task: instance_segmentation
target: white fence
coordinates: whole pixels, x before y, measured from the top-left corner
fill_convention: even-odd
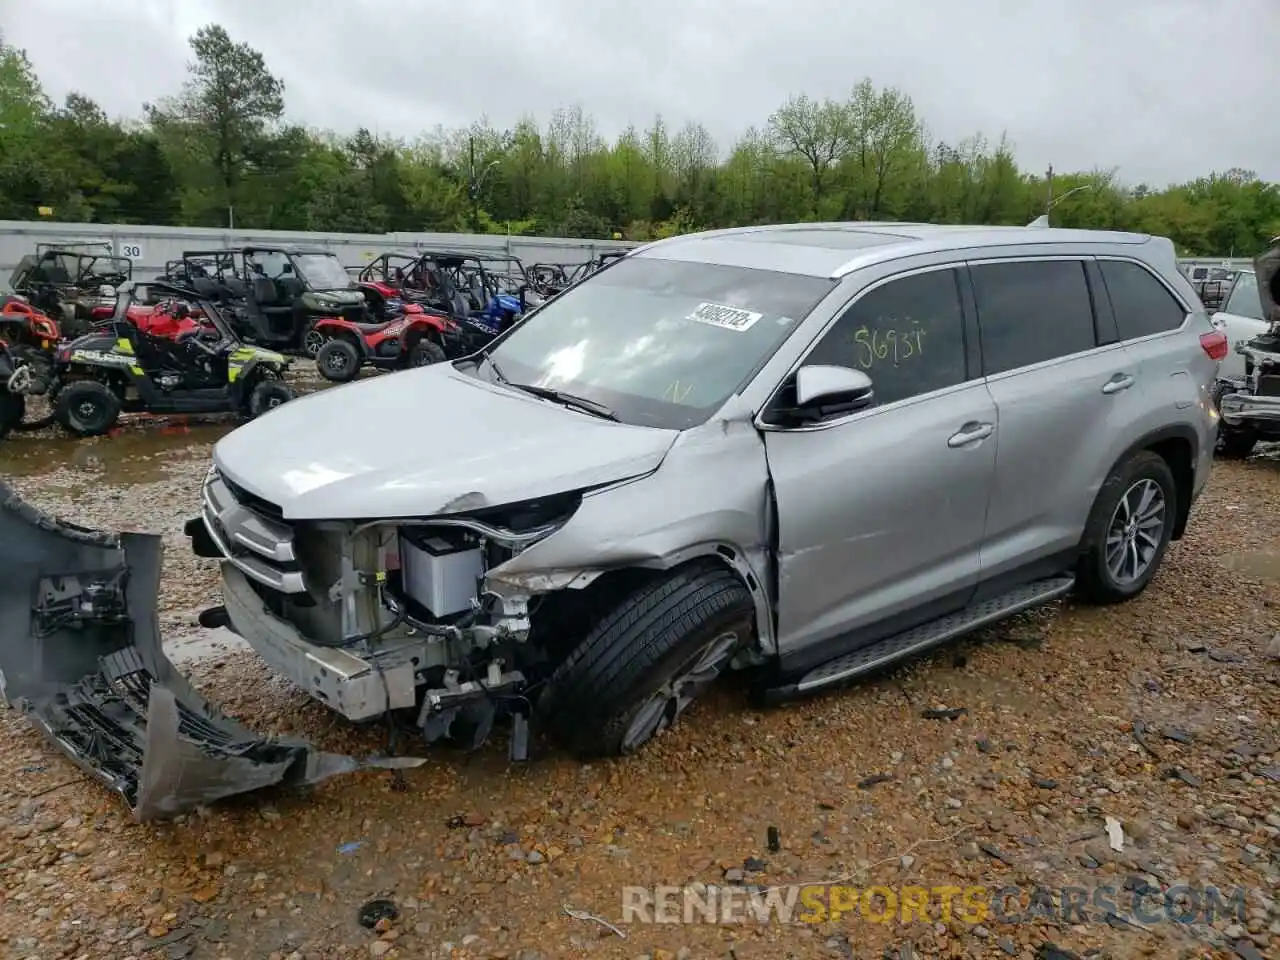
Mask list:
[[[135,279],[148,280],[163,272],[166,262],[180,258],[183,251],[219,249],[256,245],[292,246],[333,251],[344,265],[364,265],[382,252],[445,249],[517,255],[526,265],[538,262],[578,264],[604,251],[631,248],[638,245],[630,242],[517,236],[433,233],[354,234],[127,225],[14,221],[0,221],[0,279],[6,280],[21,258],[34,252],[37,244],[108,242],[114,254],[133,260]]]

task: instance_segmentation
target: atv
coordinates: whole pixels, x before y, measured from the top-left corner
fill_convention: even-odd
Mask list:
[[[1269,249],[1256,258],[1254,274],[1266,329],[1235,345],[1234,350],[1244,357],[1244,377],[1219,378],[1213,397],[1221,418],[1215,452],[1224,458],[1245,459],[1259,441],[1280,441],[1280,236],[1271,240]]]
[[[191,251],[184,254],[184,269],[193,288],[231,308],[231,320],[238,333],[245,341],[314,358],[325,338],[312,329],[317,321],[337,316],[357,324],[369,321],[369,312],[364,293],[355,285],[333,252],[262,246],[220,251]]]
[[[4,394],[4,401],[16,407],[18,414],[11,426],[13,430],[28,431],[41,429],[53,423],[52,415],[27,420],[26,397],[19,392],[14,400],[10,401],[9,379],[20,369],[24,371],[15,383],[46,383],[50,380],[55,350],[60,338],[60,332],[56,321],[31,305],[24,297],[13,295],[0,295],[0,347],[5,347],[10,371],[0,381],[0,389]]]
[[[317,370],[324,378],[334,382],[347,382],[355,378],[363,365],[392,370],[429,365],[466,353],[459,325],[449,317],[440,313],[425,311],[417,304],[406,304],[400,318],[372,324],[359,324],[335,317],[318,321],[313,329],[326,338],[315,358]]]
[[[9,281],[14,292],[27,298],[31,304],[57,321],[64,335],[77,336],[90,329],[94,307],[110,306],[114,297],[113,287],[129,281],[132,275],[132,261],[127,258],[110,256],[109,247],[106,252],[93,252],[89,247],[40,245],[35,255],[23,256]]]
[[[136,292],[132,283],[119,290],[114,318],[95,331],[58,347],[48,391],[58,424],[76,436],[95,436],[109,432],[122,412],[143,412],[155,414],[200,414],[235,413],[252,419],[293,398],[295,393],[282,379],[291,361],[281,354],[242,344],[217,306],[194,292],[171,286],[161,292],[173,297],[196,302],[214,332],[196,330],[173,340],[144,333],[128,319],[128,311]],[[22,384],[29,393],[41,392],[38,384]]]

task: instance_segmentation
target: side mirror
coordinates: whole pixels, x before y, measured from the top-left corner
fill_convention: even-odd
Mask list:
[[[845,402],[856,401],[863,407],[868,406],[874,392],[871,378],[861,371],[846,367],[833,365],[808,365],[800,368],[796,374],[796,404],[801,407],[822,405],[824,401]]]
[[[794,376],[794,398],[788,406],[785,400],[772,413],[770,420],[780,425],[805,425],[856,412],[874,404],[873,384],[869,376],[861,371],[844,366],[815,364],[801,367]],[[789,399],[790,388],[782,396]]]

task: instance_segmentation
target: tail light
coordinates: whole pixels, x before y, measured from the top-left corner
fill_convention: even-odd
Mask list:
[[[1221,361],[1227,357],[1229,350],[1229,342],[1225,333],[1219,330],[1203,334],[1199,337],[1202,348],[1207,356],[1216,361]]]

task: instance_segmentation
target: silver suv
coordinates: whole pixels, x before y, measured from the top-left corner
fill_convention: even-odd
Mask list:
[[[230,625],[279,671],[349,719],[411,709],[427,737],[483,738],[499,710],[514,714],[517,755],[531,715],[580,756],[628,753],[671,724],[706,684],[727,669],[749,670],[764,702],[832,686],[1073,590],[1090,602],[1127,601],[1148,586],[1171,540],[1179,538],[1210,471],[1218,420],[1209,396],[1227,340],[1208,320],[1165,238],[1071,230],[850,223],[743,228],[678,237],[642,247],[550,300],[476,356],[328,390],[282,406],[222,439],[203,490],[203,515],[187,525],[197,554],[222,559],[224,605],[205,612],[205,625]]]

